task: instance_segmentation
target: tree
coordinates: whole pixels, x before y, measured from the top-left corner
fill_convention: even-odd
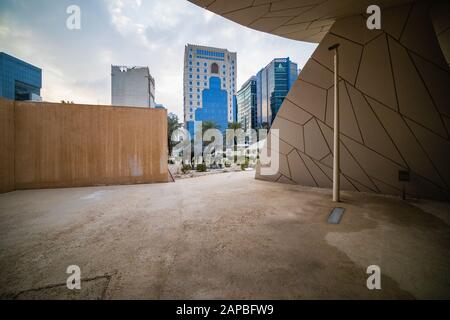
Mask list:
[[[213,121],[203,121],[202,124],[202,134],[203,136],[205,132],[210,129],[220,129],[220,125]]]
[[[173,113],[169,113],[167,118],[168,120],[168,144],[169,154],[171,155],[172,153],[173,143],[171,139],[173,132],[174,132],[181,127],[182,127],[182,124],[179,123],[179,120],[177,115]]]
[[[228,123],[228,129],[236,130],[238,129],[242,129],[242,124],[238,122],[232,122]]]

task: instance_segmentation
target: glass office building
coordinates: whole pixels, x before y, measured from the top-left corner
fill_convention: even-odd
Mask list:
[[[253,76],[243,84],[241,88],[237,93],[237,104],[238,110],[237,121],[242,125],[242,129],[246,131],[250,129],[257,129],[257,80],[256,76]]]
[[[291,87],[297,79],[298,75],[298,66],[288,58],[276,58],[258,73],[256,77],[257,95],[257,127],[270,127],[275,117]]]
[[[193,45],[189,44],[185,47],[184,68],[184,118],[185,126],[193,138],[195,123],[201,121],[211,121],[218,125],[220,130],[225,131],[228,126],[228,122],[236,121],[236,82],[237,54],[224,49]]]
[[[18,101],[30,100],[41,101],[40,92],[42,85],[42,71],[41,69],[5,53],[0,51],[0,96],[12,100],[20,100]]]

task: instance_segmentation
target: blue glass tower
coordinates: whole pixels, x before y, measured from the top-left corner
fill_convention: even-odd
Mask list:
[[[187,127],[192,137],[194,137],[194,133],[195,121],[200,121],[210,121],[214,122],[219,126],[219,130],[223,131],[227,129],[228,125],[227,106],[227,91],[221,89],[221,79],[218,77],[210,77],[209,82],[209,89],[203,89],[202,95],[203,107],[195,110],[195,120],[187,122]]]
[[[2,52],[0,52],[0,96],[12,100],[40,100],[40,92],[42,85],[42,70],[30,64]]]
[[[189,131],[193,139],[194,128],[206,121],[213,122],[218,125],[220,130],[225,131],[228,127],[228,123],[236,121],[237,114],[236,91],[237,57],[236,53],[224,49],[193,45],[189,44],[185,48],[184,71],[184,118],[185,126]]]
[[[257,74],[257,99],[258,127],[270,127],[274,119],[290,89],[295,82],[298,76],[298,66],[288,58],[276,58],[271,62]]]

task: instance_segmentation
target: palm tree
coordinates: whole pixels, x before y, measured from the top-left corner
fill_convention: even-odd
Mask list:
[[[220,129],[220,125],[213,121],[203,121],[202,124],[202,134],[204,134],[207,130],[212,129]]]
[[[228,129],[236,130],[238,129],[242,129],[242,124],[238,122],[232,122],[228,123]]]
[[[169,155],[173,154],[172,153],[173,143],[171,140],[171,139],[173,132],[180,128],[183,125],[179,123],[179,120],[177,115],[172,113],[169,113],[167,118],[168,120],[168,147]]]

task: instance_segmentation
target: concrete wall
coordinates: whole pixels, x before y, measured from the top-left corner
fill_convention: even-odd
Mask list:
[[[169,178],[167,162],[167,117],[166,110],[156,109],[124,108],[105,106],[76,105],[45,103],[15,102],[15,113],[9,112],[12,102],[0,99],[2,129],[14,138],[14,149],[11,145],[12,138],[7,139],[2,136],[0,153],[2,174],[1,187],[3,191],[11,191],[11,176],[15,177],[15,189],[45,188],[138,183],[167,182]],[[3,126],[13,116],[15,125]],[[10,157],[15,157],[12,166]]]
[[[398,170],[411,170],[411,180],[405,188],[411,196],[450,200],[450,70],[441,49],[430,19],[430,2],[419,2],[383,10],[382,17],[382,30],[367,30],[365,18],[361,15],[338,20],[321,42],[301,73],[284,102],[272,127],[279,130],[280,148],[274,151],[280,158],[280,168],[274,176],[257,176],[262,179],[328,188],[332,186],[333,114],[333,55],[327,48],[335,43],[340,43],[340,68],[339,77],[341,128],[341,185],[342,189],[390,194],[400,194],[403,186],[398,180]]]

